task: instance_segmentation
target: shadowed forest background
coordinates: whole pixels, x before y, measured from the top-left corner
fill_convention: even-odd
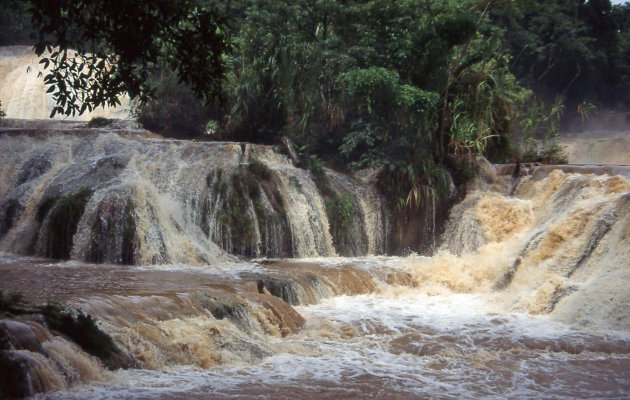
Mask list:
[[[612,6],[610,0],[441,1],[421,0],[393,1],[223,1],[189,0],[180,2],[158,1],[148,5],[127,1],[8,0],[0,12],[0,45],[33,44],[47,70],[45,78],[58,103],[53,113],[72,115],[100,106],[117,104],[118,95],[126,93],[136,100],[135,114],[144,128],[174,138],[241,141],[276,144],[286,135],[294,144],[304,165],[317,175],[323,163],[345,171],[366,167],[381,168],[381,189],[391,201],[392,209],[412,209],[448,189],[450,174],[459,185],[470,176],[472,155],[481,154],[495,162],[535,161],[561,163],[564,157],[555,140],[563,121],[578,118],[584,121],[597,109],[627,110],[630,103],[630,4]],[[67,62],[67,50],[78,50],[83,63]]]

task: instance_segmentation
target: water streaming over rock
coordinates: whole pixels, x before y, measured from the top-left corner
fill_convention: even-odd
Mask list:
[[[234,143],[202,143],[159,140],[119,129],[86,136],[79,125],[70,125],[61,132],[7,132],[1,137],[0,224],[0,290],[21,292],[32,305],[55,299],[65,302],[71,313],[58,315],[21,304],[0,316],[0,363],[15,373],[12,397],[37,394],[51,399],[137,398],[141,399],[262,398],[520,398],[627,398],[630,394],[630,186],[627,167],[522,167],[485,165],[478,179],[469,183],[467,196],[453,208],[434,256],[342,258],[335,254],[380,254],[388,247],[388,222],[371,178],[351,178],[327,170],[331,185],[358,210],[340,252],[328,229],[325,200],[319,195],[309,172],[294,167],[278,148]],[[92,323],[114,340],[110,346],[95,346],[71,328],[80,326],[98,336]],[[300,257],[293,260],[239,261],[231,255],[251,257]],[[63,262],[19,256],[14,253],[73,259]],[[7,391],[7,378],[1,378],[0,389]]]
[[[248,257],[298,257],[331,256],[336,254],[361,255],[382,253],[386,246],[384,206],[373,184],[328,171],[332,182],[340,193],[351,193],[355,216],[344,235],[345,239],[334,247],[323,200],[314,183],[310,172],[296,167],[274,147],[238,143],[190,142],[149,138],[130,128],[91,130],[77,123],[40,129],[7,128],[0,141],[0,251],[86,261],[144,265],[153,264],[184,263],[198,265],[228,259],[230,254]]]
[[[533,314],[551,314],[558,320],[591,328],[603,327],[626,330],[630,329],[630,315],[622,310],[630,305],[630,293],[627,285],[630,281],[628,230],[630,226],[630,183],[622,176],[576,174],[571,171],[598,172],[592,168],[567,167],[566,171],[540,168],[531,176],[515,178],[505,175],[483,185],[469,194],[464,202],[456,206],[443,239],[442,251],[431,259],[420,257],[415,268],[429,282],[460,292],[479,292],[492,293],[504,310],[516,310]],[[628,175],[628,169],[619,168],[619,172]]]

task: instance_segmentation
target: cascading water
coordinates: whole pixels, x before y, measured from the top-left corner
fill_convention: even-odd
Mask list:
[[[0,136],[0,249],[0,290],[21,292],[32,305],[54,300],[64,301],[71,314],[51,314],[51,308],[14,307],[0,316],[0,368],[12,370],[12,378],[0,377],[0,387],[14,397],[32,395],[50,399],[136,398],[140,399],[265,398],[542,398],[627,398],[630,394],[630,212],[630,184],[624,176],[597,173],[627,174],[626,168],[527,167],[516,177],[512,167],[485,166],[480,178],[469,184],[467,196],[453,209],[434,256],[341,258],[334,254],[380,254],[387,248],[388,225],[378,193],[368,183],[328,171],[330,184],[358,210],[341,251],[329,231],[325,200],[319,195],[309,173],[294,167],[282,153],[270,147],[240,144],[167,141],[116,130],[86,135],[79,126],[70,124],[63,131],[28,133],[24,129]],[[80,341],[94,323],[114,340],[108,348]],[[238,261],[233,255],[299,258],[291,260]],[[73,259],[62,263],[8,253]]]
[[[78,124],[67,124],[63,128],[35,134],[22,128],[10,128],[0,143],[0,164],[3,169],[0,184],[0,251],[88,261],[143,265],[150,264],[183,263],[198,265],[228,259],[230,254],[254,257],[297,257],[330,256],[337,254],[329,231],[325,205],[308,171],[294,167],[287,157],[266,146],[232,143],[203,143],[145,138],[133,131],[117,129],[96,131],[83,128]],[[373,186],[365,185],[355,192],[352,188],[359,187],[349,177],[336,184],[340,191],[352,192],[357,216],[345,234],[348,239],[337,247],[344,253],[362,255],[383,252],[385,244],[383,208]]]

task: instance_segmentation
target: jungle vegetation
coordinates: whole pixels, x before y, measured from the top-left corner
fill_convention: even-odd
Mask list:
[[[1,44],[22,43],[29,34],[46,70],[45,78],[58,103],[53,113],[72,114],[115,103],[120,92],[140,100],[137,116],[148,127],[168,136],[273,143],[287,135],[310,165],[321,163],[343,169],[370,167],[381,169],[381,188],[396,208],[414,208],[446,189],[448,172],[460,183],[471,173],[470,160],[479,153],[495,161],[563,161],[554,140],[564,116],[578,113],[585,118],[595,107],[627,109],[630,103],[630,4],[612,6],[609,0],[257,0],[222,1],[196,0],[139,2],[132,0],[8,0],[9,6],[0,11],[0,34]],[[69,50],[79,51],[79,62],[70,61]]]

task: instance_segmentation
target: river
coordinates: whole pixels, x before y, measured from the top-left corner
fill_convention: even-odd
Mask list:
[[[327,170],[332,182],[351,196],[357,215],[344,252],[364,256],[340,257],[339,243],[330,234],[324,204],[308,171],[294,167],[288,158],[275,148],[233,143],[204,143],[161,140],[114,128],[92,133],[77,125],[63,124],[65,130],[10,128],[0,138],[0,290],[22,292],[29,305],[58,302],[77,318],[85,315],[114,340],[118,359],[100,359],[57,330],[35,309],[0,315],[2,354],[23,377],[11,383],[36,399],[348,398],[519,399],[630,398],[630,185],[627,166],[523,166],[517,174],[512,166],[495,166],[481,162],[479,176],[468,184],[466,196],[453,208],[432,256],[381,257],[392,235],[385,213],[369,179],[351,181]],[[240,220],[226,218],[241,198]],[[252,181],[248,190],[237,193],[233,182]],[[435,232],[434,218],[427,218],[427,230]]]

